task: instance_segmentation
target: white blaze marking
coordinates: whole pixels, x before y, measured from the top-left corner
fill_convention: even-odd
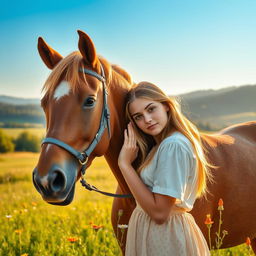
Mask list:
[[[70,90],[70,87],[67,81],[62,81],[57,87],[54,93],[54,98],[55,100],[59,100],[62,97],[69,94]]]

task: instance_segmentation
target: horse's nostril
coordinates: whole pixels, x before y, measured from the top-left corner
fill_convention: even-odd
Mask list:
[[[58,170],[56,170],[53,172],[53,176],[51,184],[51,188],[53,192],[59,192],[65,189],[66,185],[66,179],[65,175],[62,171]]]

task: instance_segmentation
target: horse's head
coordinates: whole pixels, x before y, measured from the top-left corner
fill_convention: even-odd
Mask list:
[[[81,174],[80,170],[85,163],[87,168],[90,165],[93,158],[104,154],[109,146],[109,137],[110,131],[108,110],[106,102],[107,99],[105,77],[108,81],[110,67],[107,62],[97,57],[96,51],[93,43],[87,34],[78,30],[79,36],[78,51],[72,53],[64,58],[43,41],[42,37],[38,39],[38,47],[39,53],[43,61],[52,71],[44,86],[45,95],[40,102],[45,112],[47,128],[46,138],[43,142],[40,157],[38,163],[33,173],[33,181],[36,188],[40,193],[45,201],[52,204],[63,205],[69,204],[72,200],[74,195],[75,183],[79,178]]]

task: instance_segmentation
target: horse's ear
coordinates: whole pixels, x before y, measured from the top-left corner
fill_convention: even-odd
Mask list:
[[[49,46],[43,39],[44,38],[39,37],[38,40],[38,45],[37,45],[39,53],[42,59],[45,64],[49,69],[53,69],[63,57],[56,51]]]
[[[95,47],[91,39],[87,34],[82,31],[78,30],[79,38],[78,46],[79,50],[83,57],[86,62],[92,65],[94,68],[97,62],[97,56]]]

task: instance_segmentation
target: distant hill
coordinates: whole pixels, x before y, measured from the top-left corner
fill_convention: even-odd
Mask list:
[[[183,111],[189,118],[195,122],[200,122],[205,124],[209,124],[215,127],[215,129],[219,129],[236,123],[254,120],[256,120],[256,85],[245,85],[247,86],[234,87],[230,87],[218,90],[214,90],[198,91],[186,94],[179,95],[181,102]]]
[[[246,85],[244,86],[234,87],[229,87],[217,90],[204,90],[178,95],[177,97],[180,101],[183,113],[191,120],[202,129],[207,130],[217,130],[233,124],[247,121],[256,120],[256,85]],[[45,124],[44,114],[40,106],[40,99],[29,99],[6,96],[0,96],[0,123],[16,123]]]
[[[14,97],[10,96],[0,95],[0,102],[3,103],[11,104],[16,105],[28,105],[33,104],[37,105],[40,104],[40,99],[36,98],[24,98]]]

